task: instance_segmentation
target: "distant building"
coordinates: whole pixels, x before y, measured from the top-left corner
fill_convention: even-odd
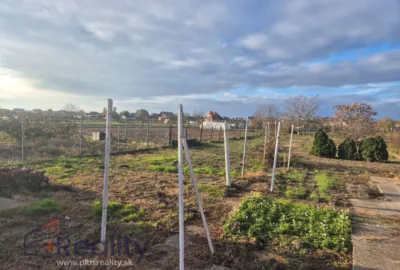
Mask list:
[[[168,119],[168,120],[172,120],[175,116],[172,112],[167,112],[164,111],[160,112],[160,113],[158,117],[158,121],[163,122]]]
[[[204,121],[209,122],[220,121],[224,121],[224,119],[216,112],[210,111],[206,117],[205,116]]]
[[[121,118],[124,120],[133,120],[131,121],[136,120],[136,117],[134,116],[127,116],[123,115]]]

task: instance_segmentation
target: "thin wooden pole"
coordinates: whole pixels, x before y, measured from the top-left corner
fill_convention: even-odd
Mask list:
[[[108,99],[108,107],[106,123],[106,131],[105,152],[104,175],[103,198],[102,211],[101,234],[101,241],[105,246],[106,233],[107,217],[108,197],[108,191],[109,169],[110,158],[111,146],[111,131],[112,125],[111,127],[112,117],[113,101],[112,99]]]
[[[229,137],[228,130],[228,126],[225,122],[224,133],[224,137],[225,155],[225,161],[226,179],[226,184],[229,188],[231,186],[230,171],[230,160]]]
[[[210,235],[206,219],[204,212],[200,195],[198,188],[197,180],[195,176],[190,156],[187,141],[185,137],[182,141],[186,157],[191,176],[193,187],[195,191],[196,197],[197,202],[201,216],[207,239],[211,253],[214,254],[214,249]]]
[[[178,107],[178,136],[177,140],[178,144],[178,169],[179,191],[179,252],[180,270],[184,270],[184,213],[184,199],[183,176],[183,152],[181,140],[185,138],[183,133],[182,112],[182,106],[181,103]]]
[[[290,143],[289,147],[288,160],[287,170],[291,169],[290,168],[290,162],[291,158],[292,146],[293,136],[294,128],[294,124],[292,124],[291,127],[291,132]]]
[[[245,167],[246,155],[246,147],[247,141],[248,125],[248,118],[246,118],[245,135],[244,145],[243,158],[242,168],[242,172],[241,175],[243,179],[244,176]]]
[[[264,144],[263,159],[263,164],[265,164],[266,158],[267,146],[268,134],[267,130],[268,126],[266,124],[264,134],[265,139],[264,137]],[[269,126],[269,121],[268,124]]]
[[[22,133],[21,136],[21,150],[22,158],[22,162],[24,162],[25,158],[25,144],[24,146],[25,142],[25,118],[26,117],[22,116],[21,133]]]
[[[117,131],[117,150],[119,153],[120,149],[120,121],[118,122]]]
[[[82,155],[82,145],[83,129],[83,120],[81,117],[80,122],[80,134],[79,147],[80,155]]]
[[[203,132],[203,122],[200,127],[200,133],[199,142],[201,143]]]
[[[148,148],[149,140],[149,124],[150,123],[146,122],[147,126],[146,131],[146,148]]]
[[[125,118],[125,141],[127,138],[127,121]]]
[[[280,131],[281,123],[279,120],[278,124],[276,140],[275,150],[274,159],[272,175],[271,187],[271,191],[273,191],[274,187],[275,175],[276,171],[276,167],[278,155],[279,141]]]

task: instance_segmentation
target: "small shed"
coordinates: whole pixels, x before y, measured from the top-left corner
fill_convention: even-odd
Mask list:
[[[104,132],[93,132],[93,137],[92,135],[93,141],[102,141],[106,139],[106,133]]]

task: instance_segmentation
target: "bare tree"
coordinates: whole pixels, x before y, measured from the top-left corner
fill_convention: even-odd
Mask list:
[[[334,114],[333,122],[336,127],[341,127],[345,135],[353,139],[359,140],[364,138],[368,135],[372,134],[376,131],[375,128],[373,116],[375,116],[378,114],[372,109],[371,105],[363,103],[354,103],[346,105],[341,105],[333,106],[336,110]]]
[[[267,121],[271,121],[277,119],[280,115],[279,109],[276,105],[272,104],[259,104],[256,111],[254,114],[257,124],[261,126],[265,126],[265,124]]]
[[[63,108],[67,113],[69,119],[72,119],[74,115],[76,115],[79,111],[79,107],[71,103],[67,103],[69,104],[66,104]]]
[[[285,114],[288,120],[293,121],[295,125],[295,129],[299,132],[305,128],[308,123],[316,118],[316,114],[319,107],[317,100],[318,96],[314,96],[308,97],[301,95],[288,98],[285,102],[286,113]]]

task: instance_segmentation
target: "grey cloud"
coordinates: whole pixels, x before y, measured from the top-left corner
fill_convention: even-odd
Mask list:
[[[396,0],[312,1],[305,0],[271,1],[194,1],[181,0],[159,1],[89,1],[39,0],[31,1],[17,0],[0,2],[0,67],[6,67],[20,72],[21,76],[35,80],[37,87],[91,96],[108,95],[122,98],[196,94],[210,94],[244,84],[250,87],[307,85],[338,86],[345,84],[394,81],[400,79],[400,50],[353,62],[345,62],[333,64],[309,64],[309,60],[356,47],[371,46],[381,43],[400,43],[399,8]]]

